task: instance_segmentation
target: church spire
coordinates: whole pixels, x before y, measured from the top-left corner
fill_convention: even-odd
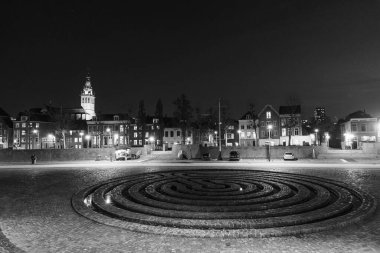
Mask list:
[[[90,73],[88,72],[86,77],[85,88],[89,88],[92,89],[91,84],[91,82]]]

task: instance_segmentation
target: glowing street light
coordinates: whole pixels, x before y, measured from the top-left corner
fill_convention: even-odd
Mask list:
[[[87,148],[89,148],[89,141],[91,137],[90,135],[86,135],[85,138],[87,141]]]
[[[106,131],[109,135],[108,141],[109,139],[109,142],[111,138],[112,140],[111,133],[111,129],[108,127],[106,130]],[[109,143],[107,143],[108,145],[109,147]]]
[[[271,154],[270,152],[271,140],[270,142],[271,138],[271,131],[273,127],[272,125],[268,125],[267,127],[268,129],[269,135],[269,139],[268,154],[268,160],[270,161]]]
[[[329,146],[329,142],[330,136],[328,132],[326,132],[325,134],[326,144],[328,148]]]
[[[316,129],[314,130],[315,134],[315,145],[318,145],[318,135],[319,129]]]

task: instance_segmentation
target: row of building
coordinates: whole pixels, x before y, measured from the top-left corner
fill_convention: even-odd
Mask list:
[[[270,105],[265,105],[257,115],[251,112],[245,113],[240,120],[231,120],[221,123],[220,129],[216,121],[213,127],[200,127],[199,121],[184,126],[174,118],[158,116],[147,116],[142,119],[137,118],[125,113],[107,114],[97,115],[95,111],[95,102],[96,98],[91,83],[90,76],[87,76],[81,95],[79,108],[64,108],[47,105],[43,108],[35,108],[19,114],[15,119],[0,109],[0,148],[27,149],[43,149],[92,148],[152,145],[156,149],[169,149],[175,144],[181,143],[190,144],[200,144],[206,146],[251,146],[274,145],[312,145],[329,139],[328,133],[318,133],[317,129],[312,130],[316,132],[306,131],[301,116],[301,105],[280,106],[278,110]],[[342,147],[347,148],[359,148],[362,142],[375,142],[379,141],[378,119],[366,114],[355,113],[341,123]],[[316,120],[322,123],[325,119],[325,113],[323,108],[317,108],[314,115]]]

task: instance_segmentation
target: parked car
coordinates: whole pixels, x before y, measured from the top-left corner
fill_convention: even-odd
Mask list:
[[[210,153],[205,153],[202,155],[202,159],[205,160],[211,160],[211,158]]]
[[[115,151],[115,158],[117,161],[122,160],[126,160],[131,159],[131,150],[129,149],[120,149]]]
[[[231,151],[229,157],[229,161],[239,161],[240,159],[240,154],[236,151]]]
[[[285,160],[297,160],[297,159],[292,152],[285,152],[283,158]]]

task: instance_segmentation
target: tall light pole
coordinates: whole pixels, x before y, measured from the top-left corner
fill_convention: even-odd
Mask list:
[[[32,149],[35,149],[35,138],[37,137],[33,136],[32,145]],[[38,130],[35,129],[32,131],[34,135],[38,135]]]
[[[109,127],[106,129],[106,133],[107,132],[109,136],[108,135],[108,139],[107,146],[109,146],[109,145],[108,141],[109,143],[110,139],[112,139],[111,133],[111,129]]]
[[[238,134],[239,146],[241,146],[240,137],[241,131],[240,128],[237,132]]]
[[[325,133],[326,143],[327,147],[329,147],[329,141],[330,137],[328,132]]]
[[[89,141],[91,137],[90,135],[86,135],[85,138],[87,141],[87,148],[89,148]]]
[[[272,125],[268,125],[267,127],[268,129],[269,139],[268,154],[268,159],[270,162],[271,156],[270,150],[271,142],[271,130],[273,126]]]
[[[222,160],[221,147],[221,112],[220,103],[220,99],[219,97],[218,110],[219,114],[218,121],[219,139],[219,151],[218,160]]]
[[[320,130],[316,129],[314,130],[315,132],[315,145],[318,145],[318,131]]]

